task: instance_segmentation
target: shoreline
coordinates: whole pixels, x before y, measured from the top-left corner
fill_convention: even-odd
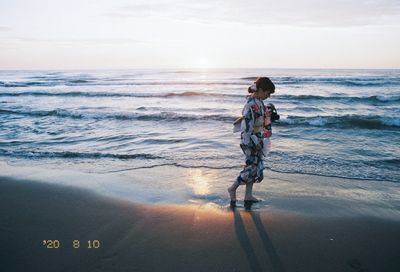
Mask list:
[[[400,267],[400,258],[398,258],[400,234],[400,220],[357,215],[353,218],[347,216],[341,217],[307,216],[271,209],[247,211],[239,208],[233,211],[217,209],[206,205],[159,204],[155,205],[141,204],[102,196],[87,190],[52,184],[34,182],[24,179],[0,178],[1,243],[0,250],[4,271],[163,271],[167,269],[171,271],[398,271]],[[42,245],[42,240],[59,240],[61,246],[56,249],[48,249]],[[101,243],[98,249],[84,247],[85,242],[97,240]],[[82,248],[74,249],[71,242],[76,239],[82,242]]]
[[[153,206],[174,204],[183,205],[193,205],[201,207],[210,207],[224,211],[228,208],[230,200],[226,189],[236,177],[237,171],[225,171],[216,169],[181,168],[174,166],[160,166],[149,169],[144,168],[115,173],[101,173],[54,169],[35,166],[14,166],[0,160],[0,178],[9,178],[17,180],[29,180],[33,182],[58,185],[86,190],[106,197]],[[264,210],[297,214],[303,216],[332,217],[344,217],[367,216],[400,221],[400,183],[369,180],[356,180],[336,177],[316,176],[304,174],[291,174],[279,173],[265,170],[265,178],[261,183],[254,184],[254,195],[262,201],[253,205],[252,210]],[[238,204],[243,206],[244,186],[239,186],[237,193]]]

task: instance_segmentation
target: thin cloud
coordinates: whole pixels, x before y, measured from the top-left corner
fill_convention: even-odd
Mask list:
[[[4,26],[0,26],[0,31],[5,31],[3,32],[7,31],[11,31],[13,29],[10,27]]]
[[[239,23],[263,25],[288,25],[322,27],[336,27],[391,24],[398,25],[400,21],[400,2],[396,0],[364,0],[352,1],[340,0],[329,2],[317,0],[306,0],[294,2],[290,0],[283,0],[277,1],[267,0],[263,1],[221,0],[204,0],[199,2],[196,0],[185,0],[165,1],[148,0],[124,6],[113,12],[108,13],[103,15],[120,18],[153,18],[170,19],[209,23],[223,22],[228,23]]]
[[[72,44],[76,43],[99,44],[119,44],[123,43],[127,44],[132,43],[148,43],[151,41],[146,41],[133,39],[129,38],[95,38],[73,39],[68,39],[46,38],[24,37],[10,37],[9,39],[23,42],[44,43],[53,43]]]

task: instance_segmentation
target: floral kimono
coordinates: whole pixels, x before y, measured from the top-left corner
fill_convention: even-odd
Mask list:
[[[271,109],[269,105],[265,106],[262,100],[259,99],[252,96],[248,96],[247,101],[242,112],[243,118],[241,122],[241,139],[240,146],[245,156],[245,165],[237,179],[241,183],[261,182],[263,179],[263,170],[264,168],[263,157],[267,155],[269,144],[269,139],[272,135],[271,124]]]

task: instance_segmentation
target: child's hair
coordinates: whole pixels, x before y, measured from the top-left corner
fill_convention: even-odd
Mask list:
[[[274,93],[275,89],[275,86],[271,80],[267,77],[258,77],[254,83],[255,83],[256,87],[257,91],[260,88],[265,91],[270,91],[270,93]],[[254,88],[249,87],[248,90],[249,93],[254,93],[256,90],[252,89]]]

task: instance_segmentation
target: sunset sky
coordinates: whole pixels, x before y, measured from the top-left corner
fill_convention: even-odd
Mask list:
[[[296,1],[282,0],[277,1],[265,0],[138,0],[132,1],[112,0],[1,0],[0,5],[0,69],[114,69],[137,68],[400,68],[400,0],[339,0],[335,1],[303,0]]]

